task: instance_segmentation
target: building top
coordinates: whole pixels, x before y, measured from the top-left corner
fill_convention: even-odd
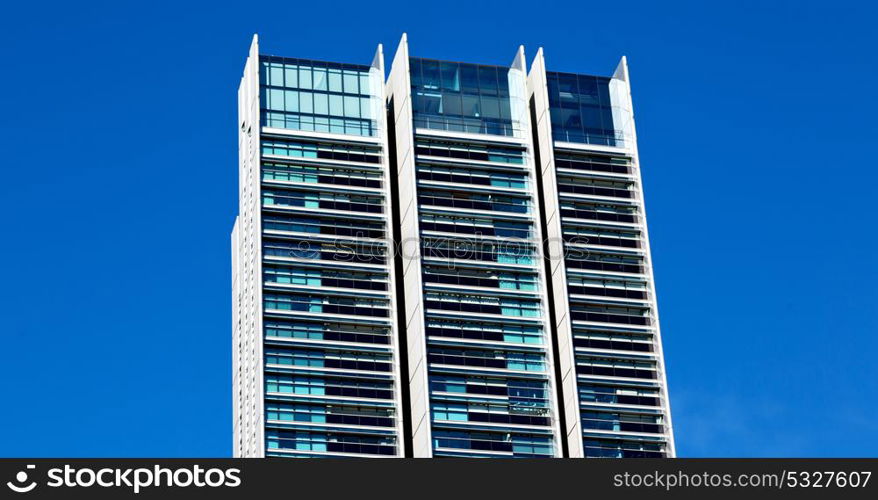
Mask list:
[[[521,98],[524,92],[516,92],[524,87],[523,73],[507,67],[433,60],[413,57],[409,59],[411,76],[413,107],[415,126],[419,128],[469,133],[521,137],[521,128],[512,110],[517,107],[514,101]]]
[[[383,108],[382,100],[383,75],[374,67],[361,65],[260,55],[260,87],[263,124],[268,127],[307,131],[366,136],[378,136],[379,114]]]
[[[618,112],[614,114],[614,109],[620,106],[615,97],[613,78],[607,77],[546,71],[547,87],[551,118],[553,139],[558,141],[623,147],[625,138],[618,120]]]
[[[272,63],[273,62],[287,64],[308,66],[318,68],[322,67],[345,70],[360,71],[364,71],[368,72],[372,66],[360,64],[337,62],[313,59],[291,58],[292,57],[277,56],[269,54],[259,54],[260,61]]]

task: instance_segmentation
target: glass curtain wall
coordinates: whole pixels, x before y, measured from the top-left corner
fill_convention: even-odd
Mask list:
[[[385,168],[381,143],[378,128],[383,78],[372,67],[263,56],[260,62],[261,113],[263,129],[261,148],[261,185],[264,333],[265,447],[267,456],[308,457],[345,456],[397,456],[403,447],[396,432],[401,416],[395,403],[399,388],[395,386],[392,326],[390,268],[391,258],[387,243],[388,202],[385,198]]]
[[[522,125],[513,108],[516,104],[509,97],[524,94],[516,87],[521,87],[520,79],[509,76],[510,68],[412,58],[410,62],[413,108],[416,128],[517,137],[522,137]]]
[[[585,457],[663,457],[668,455],[667,427],[661,392],[661,377],[656,335],[657,322],[654,309],[641,190],[631,135],[623,132],[619,122],[624,113],[610,95],[614,79],[596,76],[546,72],[555,172],[554,179],[565,254],[567,311],[571,325],[583,450]]]
[[[422,262],[423,301],[427,352],[432,448],[434,457],[555,457],[553,399],[550,382],[549,349],[539,271],[536,201],[525,138],[524,75],[508,68],[410,58],[415,138],[415,169]]]
[[[381,109],[381,104],[375,89],[374,75],[370,74],[370,67],[299,59],[263,56],[260,75],[263,108],[262,115],[263,124],[268,127],[317,132],[371,136],[377,136],[377,122],[376,109]]]

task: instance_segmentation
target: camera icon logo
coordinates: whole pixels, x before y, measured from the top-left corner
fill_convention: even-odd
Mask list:
[[[24,485],[24,483],[28,481],[28,473],[25,471],[19,471],[15,477],[15,482],[9,481],[6,485],[13,491],[19,493],[27,493],[34,489],[37,485],[37,483],[32,481],[30,484]],[[35,465],[29,464],[25,468],[29,470],[35,469]]]

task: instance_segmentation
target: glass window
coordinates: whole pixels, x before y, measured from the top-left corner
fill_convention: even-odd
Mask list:
[[[284,86],[284,71],[282,66],[274,64],[272,64],[270,70],[270,84],[276,86]]]
[[[331,92],[343,92],[342,73],[340,69],[328,68],[328,90]]]
[[[351,94],[359,94],[359,79],[357,73],[347,70],[346,69],[343,73],[344,92]]]
[[[613,122],[613,108],[609,91],[610,78],[585,75],[548,72],[547,78],[551,121],[554,139],[564,141],[615,146],[623,144],[624,138],[621,131],[617,130]]]
[[[365,95],[369,95],[371,92],[371,78],[369,73],[364,72],[359,75],[360,82],[359,80],[359,93]]]
[[[377,134],[377,121],[373,115],[371,97],[371,68],[275,57],[263,55],[260,75],[263,107],[262,116],[265,125],[293,129],[373,136]]]
[[[576,100],[577,88],[578,88],[576,75],[564,74],[558,74],[558,86],[560,98],[563,100]]]
[[[284,110],[284,91],[279,89],[270,89],[267,95],[268,99],[267,106],[270,109],[275,109]]]
[[[461,114],[469,116],[480,117],[482,116],[480,100],[478,95],[462,95]]]
[[[284,91],[285,99],[285,106],[281,108],[282,107],[276,107],[272,109],[283,109],[289,112],[296,112],[300,109],[298,104],[299,100],[298,92],[288,90]]]
[[[420,88],[424,86],[421,67],[422,67],[421,61],[420,59],[410,58],[410,76],[413,88]]]
[[[320,115],[329,115],[328,94],[322,93],[313,93],[314,102],[313,113]]]
[[[480,93],[479,92],[478,67],[476,65],[468,64],[461,64],[459,69],[460,87],[463,93],[474,94]]]
[[[298,87],[304,89],[312,89],[312,75],[311,68],[307,67],[299,67],[299,78]]]
[[[479,86],[480,92],[484,95],[499,95],[499,89],[497,73],[497,69],[492,67],[487,67],[483,66],[479,68]]]
[[[299,92],[299,108],[302,113],[310,114],[314,112],[313,103],[313,94],[310,92]]]
[[[512,120],[509,85],[517,83],[523,89],[524,79],[510,81],[510,72],[507,68],[418,59],[413,57],[410,61],[412,70],[412,93],[416,127],[473,133],[515,136],[522,133],[521,126]]]
[[[458,74],[459,63],[441,62],[439,67],[441,83],[441,89],[459,92],[460,88],[459,73]]]
[[[421,60],[422,76],[421,84],[424,88],[431,89],[440,89],[440,80],[439,63],[436,61]]]
[[[344,113],[346,117],[355,118],[360,118],[360,109],[359,98],[352,96],[344,95]]]
[[[481,98],[480,109],[483,117],[487,118],[498,119],[500,118],[500,100],[495,97],[491,97],[483,95]]]
[[[328,87],[327,82],[327,70],[324,68],[314,68],[312,71],[312,82],[314,90],[326,91]]]
[[[443,112],[444,114],[461,116],[463,113],[460,94],[452,93],[443,93],[442,98]]]
[[[329,94],[329,114],[335,116],[344,116],[343,99],[341,95]]]
[[[367,97],[360,97],[360,117],[365,118],[371,118],[371,98]]]
[[[298,68],[295,66],[288,65],[285,67],[285,71],[286,83],[273,83],[273,85],[281,86],[282,85],[293,88],[298,87]]]

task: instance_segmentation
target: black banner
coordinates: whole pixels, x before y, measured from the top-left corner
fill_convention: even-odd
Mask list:
[[[253,459],[0,459],[0,498],[212,498],[358,498],[367,497],[446,498],[450,500],[485,498],[582,499],[602,494],[610,498],[637,496],[644,498],[739,498],[751,494],[773,498],[877,498],[878,459],[611,459],[595,460],[573,459],[522,460],[448,459],[423,460],[411,459],[329,459],[323,460]]]

